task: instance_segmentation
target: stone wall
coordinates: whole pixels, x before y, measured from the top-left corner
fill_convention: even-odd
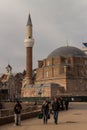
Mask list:
[[[87,95],[87,79],[82,79],[84,78],[81,79],[77,78],[75,79],[67,79],[66,83],[67,87],[67,92],[70,93],[72,94],[70,95],[78,95],[76,96],[80,95],[84,96]]]
[[[22,88],[21,91],[21,97],[39,97],[38,92],[38,88],[36,87],[29,87],[25,88]]]
[[[37,116],[40,112],[40,110],[35,110],[37,111],[29,112],[22,114],[21,119],[22,120],[32,118]],[[0,125],[3,125],[9,123],[14,122],[14,115],[10,116],[0,118]]]

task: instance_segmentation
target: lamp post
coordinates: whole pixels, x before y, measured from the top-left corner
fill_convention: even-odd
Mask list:
[[[42,91],[41,86],[38,90],[38,94],[41,98]]]

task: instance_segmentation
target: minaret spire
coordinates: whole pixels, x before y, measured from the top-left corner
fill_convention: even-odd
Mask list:
[[[32,26],[32,22],[31,17],[29,12],[28,20],[26,26],[30,26],[28,25]]]

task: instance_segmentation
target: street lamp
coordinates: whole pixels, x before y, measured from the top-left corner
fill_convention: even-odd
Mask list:
[[[38,90],[38,96],[39,94],[41,98],[42,91],[41,86]]]

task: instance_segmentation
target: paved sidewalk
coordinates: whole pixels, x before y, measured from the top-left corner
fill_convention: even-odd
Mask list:
[[[12,124],[8,124],[6,125],[0,126],[0,130],[86,130],[87,128],[87,103],[76,103],[76,105],[74,105],[74,108],[67,111],[63,111],[59,113],[59,124],[55,125],[53,120],[53,116],[51,114],[51,119],[49,120],[47,126],[46,124],[44,125],[42,120],[40,119],[35,118],[27,120],[22,121],[21,124],[22,122],[21,126],[14,126],[13,122]],[[82,106],[83,106],[85,107],[81,109]],[[75,108],[76,106],[77,108],[77,109]]]

